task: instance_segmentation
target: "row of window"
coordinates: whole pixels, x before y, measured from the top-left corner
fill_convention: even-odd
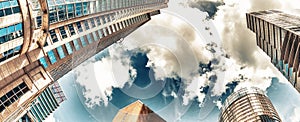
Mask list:
[[[65,0],[67,1],[62,0],[58,0],[54,1],[53,0],[49,0],[48,2],[49,8],[49,19],[50,23],[53,23],[73,18],[98,12],[106,11],[114,9],[122,8],[127,7],[140,5],[144,5],[154,3],[162,2],[165,0],[108,0],[102,1],[104,0],[91,1]],[[138,12],[142,10],[147,10],[143,8],[147,7],[145,6],[141,6],[137,7],[133,10],[126,10],[126,13],[131,12]],[[41,26],[42,21],[41,14],[36,17],[37,28]]]
[[[4,52],[5,53],[0,54],[0,62],[2,62],[8,59],[9,58],[10,58],[21,53],[20,52],[22,46],[20,46],[22,45],[18,46],[14,48]]]
[[[49,31],[52,43],[55,43],[59,41],[60,40],[68,38],[70,36],[76,35],[76,33],[80,33],[87,30],[91,29],[109,22],[113,21],[111,15],[103,15],[105,16],[101,16],[93,18],[92,18],[71,24],[64,26],[58,27],[60,28],[54,29]],[[134,18],[129,19],[123,22],[115,24],[110,27],[109,27],[106,29],[104,29],[109,31],[104,31],[104,35],[106,36],[111,33],[119,30],[124,27],[134,23],[138,21],[141,21],[141,19],[144,19],[148,17],[146,15],[142,15]],[[47,43],[45,46],[46,46],[49,44]]]
[[[6,16],[9,15],[16,13],[20,13],[20,9],[18,5],[17,0],[10,0],[8,1],[4,1],[0,2],[0,17]]]
[[[45,118],[57,108],[58,104],[54,97],[54,96],[51,92],[50,88],[49,87],[43,91],[42,94],[37,97],[34,101],[31,107],[29,112],[30,112],[37,121],[40,122],[44,120],[45,120]]]
[[[54,23],[56,22],[65,20],[90,14],[95,12],[91,11],[94,9],[89,9],[90,7],[90,2],[79,2],[81,3],[76,3],[61,5],[53,6],[49,6],[49,11],[50,11],[49,15],[49,19],[50,23]],[[39,18],[37,18],[38,23],[40,23],[39,21],[40,15]]]
[[[0,98],[0,114],[4,109],[5,111],[5,108],[9,106],[16,101],[28,91],[29,91],[29,89],[25,82],[23,82],[12,90],[7,93]]]
[[[0,28],[0,44],[2,44],[6,42],[22,36],[23,35],[22,24],[23,23],[20,23],[6,27],[2,28]]]
[[[17,24],[2,28],[0,28],[0,45],[7,42],[23,36],[22,23],[19,23]],[[6,60],[7,59],[19,54],[21,49],[21,46],[16,46],[18,47],[15,47],[4,52],[0,54],[0,62],[2,62]]]
[[[119,23],[113,25],[108,27],[103,28],[76,39],[70,42],[68,42],[61,46],[59,46],[55,49],[47,52],[48,58],[51,64],[52,64],[56,63],[59,59],[63,59],[67,55],[71,55],[74,51],[78,51],[81,47],[85,47],[89,44],[94,43],[92,42],[97,41],[102,38],[109,35],[110,34],[137,22],[147,18],[147,15],[140,15],[142,16],[135,17]],[[66,36],[66,30],[64,30],[65,27],[69,29],[70,33],[75,32],[73,24],[70,24],[70,25],[59,27],[60,34],[62,39],[64,38],[64,34]],[[81,23],[83,23],[85,28],[85,29],[89,29],[89,27],[90,23],[93,27],[93,21],[95,20],[89,20],[89,22],[85,20],[81,22],[77,22],[76,25],[78,29],[78,32],[80,29],[82,33],[82,28]],[[51,38],[54,43],[58,41],[58,39],[54,30],[51,30],[50,33]],[[42,65],[47,69],[48,65],[45,57],[44,57],[39,60]],[[65,52],[64,50],[65,47]]]

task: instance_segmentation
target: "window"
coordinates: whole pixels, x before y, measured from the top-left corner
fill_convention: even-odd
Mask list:
[[[64,28],[64,26],[60,27],[59,26],[60,33],[62,37],[62,39],[64,39],[68,37]]]
[[[72,48],[69,42],[67,43],[65,43],[66,48],[69,55],[73,53]]]
[[[18,46],[14,48],[8,50],[1,54],[0,55],[0,62],[5,61],[5,60],[10,58],[14,56],[19,54],[21,49],[21,45],[19,46]]]
[[[55,6],[50,6],[49,9],[49,17],[50,21],[49,19],[50,23],[58,22],[56,21],[58,21],[58,18],[56,8]]]
[[[74,15],[75,11],[74,8],[74,4],[71,4],[67,5],[68,14],[68,18],[73,18],[75,14]]]
[[[97,24],[98,26],[102,24],[101,23],[99,17],[97,17],[96,20],[97,20]]]
[[[0,28],[0,44],[4,43],[17,38],[21,37],[23,35],[22,28],[22,23],[17,24],[6,27],[2,28]]]
[[[58,42],[58,38],[57,37],[54,29],[49,31],[50,35],[51,38],[53,43]]]
[[[82,16],[82,4],[80,3],[76,3],[76,16]]]
[[[76,22],[77,27],[79,32],[77,33],[82,32],[83,32],[83,30],[80,22]]]
[[[43,57],[39,59],[40,63],[42,64],[45,69],[46,67],[47,69],[48,65],[46,61],[45,57]]]
[[[89,30],[89,28],[90,30],[89,25],[87,20],[84,21],[85,26],[85,30]]]
[[[102,19],[105,25],[107,22],[104,16],[102,16]]]
[[[92,18],[90,19],[92,26],[92,28],[96,27],[95,23],[94,18]]]
[[[72,41],[74,42],[73,43],[74,45],[76,50],[79,50],[80,49],[80,45],[78,43],[76,39]]]
[[[96,42],[98,40],[98,36],[97,36],[96,32],[92,32],[92,34]]]
[[[57,62],[54,52],[52,50],[47,53],[50,61],[52,65],[53,64],[56,62]]]
[[[100,38],[103,38],[103,35],[102,30],[98,30],[98,34]]]
[[[14,89],[5,94],[6,95],[1,96],[0,101],[0,111],[1,113],[4,109],[5,110],[6,107],[8,107],[16,101],[21,97],[27,92],[29,91],[29,89],[25,82],[22,83],[14,88]]]
[[[83,2],[83,14],[86,15],[88,14],[88,10],[87,12],[88,8],[88,3],[87,2]]]
[[[76,34],[74,28],[72,24],[69,24],[68,27],[71,35],[75,35]]]
[[[56,48],[59,55],[60,59],[63,59],[65,56],[62,46],[60,46]]]
[[[65,20],[66,20],[67,15],[65,14],[67,13],[66,10],[66,6],[64,5],[59,5],[58,7],[57,5],[59,19],[60,21]]]
[[[87,45],[83,36],[81,38],[80,36],[81,43],[84,48],[86,45]]]
[[[41,16],[37,16],[36,19],[37,27],[41,27],[42,21],[42,20]]]
[[[87,34],[86,36],[89,44],[91,44],[93,41],[93,37],[92,39],[90,34]]]

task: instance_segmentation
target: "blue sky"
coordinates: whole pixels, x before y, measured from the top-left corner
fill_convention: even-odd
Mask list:
[[[257,0],[236,0],[230,1],[206,0],[193,0],[189,1],[179,0],[170,0],[169,8],[162,10],[162,15],[154,16],[150,22],[141,27],[129,36],[125,38],[122,43],[113,45],[90,59],[79,66],[59,80],[63,90],[67,98],[47,121],[76,121],[80,122],[85,121],[110,121],[119,109],[138,99],[142,101],[162,117],[169,121],[201,121],[206,122],[217,121],[219,113],[219,107],[222,100],[224,100],[229,93],[246,86],[255,86],[265,90],[283,121],[287,121],[296,122],[300,121],[299,113],[300,111],[300,95],[276,69],[270,62],[268,57],[256,46],[255,35],[246,28],[245,12],[257,10],[278,9],[282,9],[287,10],[296,6],[292,4],[298,1],[290,0],[284,3],[273,0],[267,0],[270,4],[267,8]],[[212,6],[212,12],[207,6]]]

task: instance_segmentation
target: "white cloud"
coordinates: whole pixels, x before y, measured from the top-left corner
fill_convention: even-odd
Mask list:
[[[86,62],[74,69],[77,76],[76,82],[80,84],[80,85],[84,87],[83,95],[86,99],[85,103],[87,107],[91,108],[97,105],[99,106],[103,104],[107,106],[109,102],[113,87],[120,88],[124,87],[125,83],[132,83],[132,78],[136,78],[136,72],[130,65],[130,55],[123,55],[127,53],[123,48],[118,45],[114,45],[111,47],[109,47],[110,56],[100,59],[102,60],[96,61],[93,57]],[[131,70],[131,73],[128,71]]]
[[[300,107],[295,107],[293,110],[293,112],[291,116],[290,117],[290,122],[300,122]]]

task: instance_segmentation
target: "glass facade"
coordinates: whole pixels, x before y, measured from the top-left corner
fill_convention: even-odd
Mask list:
[[[300,84],[299,78],[300,74],[297,74],[299,65],[300,56],[299,50],[300,48],[299,43],[299,39],[300,35],[299,31],[300,25],[299,27],[300,17],[298,16],[292,15],[282,12],[274,10],[270,10],[266,11],[252,12],[246,14],[247,26],[249,29],[256,33],[257,45],[270,57],[272,62],[290,82],[300,93],[300,86],[296,84]]]
[[[21,97],[27,92],[29,91],[29,89],[25,82],[22,83],[15,87],[4,95],[0,97],[0,111],[1,113],[4,109],[5,111],[5,108],[9,106],[19,99]]]
[[[281,120],[278,114],[273,106],[271,102],[264,93],[263,91],[257,88],[253,87],[249,88],[243,88],[233,93],[229,96],[227,98],[223,104],[222,108],[221,109],[221,113],[219,118],[219,122],[231,122],[246,121],[250,121],[275,122],[281,122]],[[268,121],[263,121],[266,120]]]

